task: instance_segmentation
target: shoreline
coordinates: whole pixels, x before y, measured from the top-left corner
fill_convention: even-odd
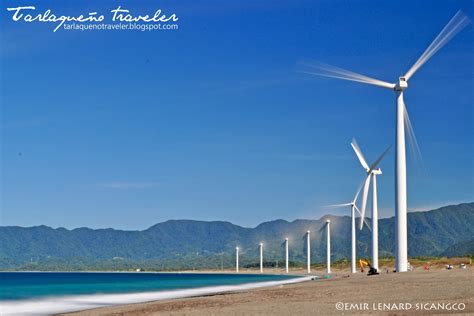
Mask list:
[[[269,269],[263,273],[256,269],[248,270],[240,270],[239,272],[235,272],[235,270],[227,269],[222,270],[184,270],[162,271],[158,270],[140,271],[115,271],[111,270],[95,271],[96,270],[84,271],[80,270],[76,271],[73,270],[69,271],[59,271],[55,270],[47,271],[25,270],[0,271],[0,273],[119,273],[142,274],[227,274],[231,274],[244,275],[248,274],[269,275],[282,275],[295,276],[308,275],[304,271],[306,269],[301,269],[293,271],[287,273],[283,270]]]
[[[120,315],[135,316],[144,315],[175,316],[179,315],[194,316],[223,315],[269,315],[273,316],[300,315],[334,315],[349,314],[404,315],[422,314],[426,315],[459,313],[464,314],[474,314],[474,288],[471,284],[474,280],[474,269],[470,267],[464,270],[432,269],[428,271],[419,268],[403,273],[386,272],[376,276],[368,276],[364,273],[351,274],[346,271],[333,272],[331,278],[322,278],[312,282],[303,282],[277,286],[257,288],[246,291],[229,292],[216,295],[199,296],[133,304],[124,303],[120,305],[93,309],[65,314],[69,316],[91,316]],[[448,310],[452,305],[463,308],[461,310]],[[438,303],[446,308],[435,309]],[[340,303],[345,304],[342,310],[337,307]],[[402,310],[405,306],[410,306],[411,310]],[[421,305],[424,309],[418,310]]]
[[[43,315],[82,312],[87,312],[88,310],[107,307],[111,308],[127,304],[140,304],[159,301],[198,297],[244,291],[255,289],[293,284],[309,281],[316,277],[314,274],[307,276],[295,276],[295,278],[284,280],[256,282],[232,285],[209,286],[184,289],[168,290],[149,292],[106,294],[79,295],[26,300],[20,301],[8,301],[0,302],[0,309],[3,315]]]

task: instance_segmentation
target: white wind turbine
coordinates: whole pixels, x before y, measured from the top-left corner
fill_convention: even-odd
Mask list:
[[[239,270],[239,247],[237,247],[235,248],[236,252],[236,271],[238,274]]]
[[[310,70],[302,72],[317,75],[352,81],[369,84],[389,89],[394,91],[396,95],[396,137],[395,182],[395,205],[396,227],[396,270],[399,272],[406,272],[408,268],[407,247],[407,199],[406,176],[405,125],[410,124],[403,98],[403,92],[408,86],[408,81],[420,67],[424,64],[453,37],[469,23],[469,19],[459,10],[433,41],[410,69],[395,83],[391,83],[376,79],[350,71],[340,68],[324,64],[312,65],[306,65],[316,69],[316,71]]]
[[[260,259],[260,271],[262,274],[263,270],[263,243],[261,242],[259,243]]]
[[[362,152],[355,139],[352,139],[351,145],[367,175],[364,184],[362,198],[361,212],[360,229],[363,229],[363,223],[367,202],[368,192],[370,188],[370,181],[372,178],[372,192],[373,196],[372,203],[372,212],[371,216],[372,220],[372,265],[375,269],[379,270],[378,263],[378,213],[377,190],[377,184],[376,179],[377,175],[381,175],[382,173],[381,169],[377,167],[384,157],[386,153],[390,150],[391,146],[386,149],[382,154],[373,164],[369,166]]]
[[[331,272],[331,257],[330,259],[331,251],[331,246],[330,227],[330,222],[329,218],[326,222],[327,240],[327,274],[330,274]]]
[[[285,238],[285,243],[284,241],[285,247],[285,272],[288,273],[289,271],[289,237]]]
[[[343,207],[350,206],[351,208],[351,273],[357,273],[356,266],[356,226],[355,211],[357,211],[360,215],[361,213],[359,209],[356,204],[359,195],[362,188],[363,187],[360,187],[357,192],[354,198],[351,202],[342,204],[330,205],[327,207]],[[369,225],[367,223],[364,218],[363,222],[364,221],[369,229],[370,229]]]
[[[311,273],[311,258],[310,241],[310,230],[308,230],[306,234],[307,253],[307,272],[308,274]]]

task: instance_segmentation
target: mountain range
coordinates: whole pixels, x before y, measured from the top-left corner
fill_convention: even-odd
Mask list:
[[[148,269],[178,269],[232,267],[234,260],[235,247],[239,245],[242,265],[252,266],[258,262],[258,243],[264,242],[264,255],[266,264],[275,265],[284,258],[282,243],[285,237],[289,237],[290,259],[294,265],[302,264],[306,259],[304,237],[307,230],[311,230],[312,262],[321,262],[325,261],[326,245],[325,223],[327,219],[331,219],[331,228],[332,260],[350,259],[351,218],[347,216],[337,216],[327,215],[317,220],[307,220],[301,219],[290,222],[281,219],[263,223],[253,228],[242,227],[228,222],[218,221],[171,220],[154,225],[144,231],[130,231],[111,229],[101,229],[79,228],[71,230],[44,226],[27,227],[7,226],[0,227],[0,270],[83,270],[106,269],[130,269],[139,266]],[[474,202],[447,206],[432,211],[408,213],[408,248],[410,257],[429,256],[453,256],[470,255],[474,253]],[[389,257],[394,255],[395,247],[395,222],[393,217],[379,220],[379,253],[381,257]],[[357,231],[357,253],[359,257],[370,257],[371,237],[369,230]]]

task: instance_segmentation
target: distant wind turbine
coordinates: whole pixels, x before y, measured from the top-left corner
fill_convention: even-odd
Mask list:
[[[366,205],[367,205],[368,192],[370,188],[370,181],[372,177],[372,192],[373,196],[372,203],[372,212],[371,216],[372,220],[372,265],[375,269],[379,270],[378,263],[378,212],[377,189],[377,184],[376,179],[377,175],[381,175],[382,173],[381,169],[377,167],[391,147],[388,147],[382,154],[373,164],[369,166],[362,152],[355,139],[352,139],[351,145],[367,175],[364,184],[362,198],[360,228],[361,230],[363,227],[363,222],[365,214]]]
[[[408,86],[408,81],[420,67],[426,63],[430,58],[469,23],[469,18],[460,11],[458,11],[408,71],[395,83],[391,83],[376,79],[337,67],[325,64],[309,65],[312,69],[303,72],[316,75],[358,82],[377,86],[389,89],[394,91],[396,95],[396,148],[395,171],[395,205],[396,227],[396,271],[405,273],[408,269],[407,242],[407,198],[406,173],[405,125],[409,126],[409,118],[406,109],[403,97],[403,92]]]
[[[238,274],[239,270],[239,247],[237,247],[235,248],[236,252],[236,271]]]
[[[362,190],[362,186],[360,186],[354,198],[351,202],[342,204],[330,205],[327,207],[343,207],[350,206],[351,208],[351,273],[355,274],[356,272],[357,274],[356,265],[356,226],[355,211],[357,211],[360,216],[361,212],[356,205],[357,200],[361,190]],[[370,229],[370,228],[364,218],[364,221],[368,228]]]
[[[310,230],[308,230],[306,234],[307,252],[307,272],[308,274],[311,273],[311,258],[310,241]]]
[[[260,255],[260,272],[263,273],[263,244],[261,241],[259,245]]]
[[[330,259],[331,253],[331,246],[330,227],[330,222],[329,218],[326,222],[327,240],[327,273],[330,274],[331,272],[331,257]]]
[[[288,242],[289,244],[289,237],[285,238],[285,243],[284,241],[285,247],[285,272],[288,273],[289,271],[289,247]]]

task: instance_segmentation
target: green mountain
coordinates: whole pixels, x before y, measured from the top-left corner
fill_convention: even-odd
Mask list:
[[[468,255],[474,258],[474,240],[467,240],[469,241],[465,241],[457,243],[447,248],[440,256],[451,257],[465,256]]]
[[[235,247],[239,245],[242,265],[251,265],[256,263],[258,258],[258,243],[263,241],[266,264],[277,264],[278,260],[283,260],[282,242],[285,237],[290,237],[290,259],[296,264],[305,262],[305,248],[304,235],[307,230],[311,230],[312,256],[314,262],[321,262],[325,260],[325,241],[324,226],[326,219],[331,219],[333,261],[350,257],[350,216],[325,216],[318,220],[297,220],[290,222],[283,220],[277,220],[263,223],[254,228],[246,228],[222,221],[211,222],[184,220],[172,220],[157,224],[143,231],[127,231],[111,229],[97,229],[81,228],[70,230],[62,228],[54,229],[46,226],[28,227],[0,227],[0,269],[60,270],[69,269],[77,270],[88,269],[127,269],[139,266],[150,269],[205,268],[229,267],[233,265]],[[474,203],[457,204],[426,212],[408,213],[409,256],[434,256],[453,253],[460,255],[472,253],[474,238]],[[381,256],[392,256],[395,249],[395,239],[394,218],[379,220],[379,243]],[[357,231],[358,256],[369,256],[371,239],[369,230]]]

